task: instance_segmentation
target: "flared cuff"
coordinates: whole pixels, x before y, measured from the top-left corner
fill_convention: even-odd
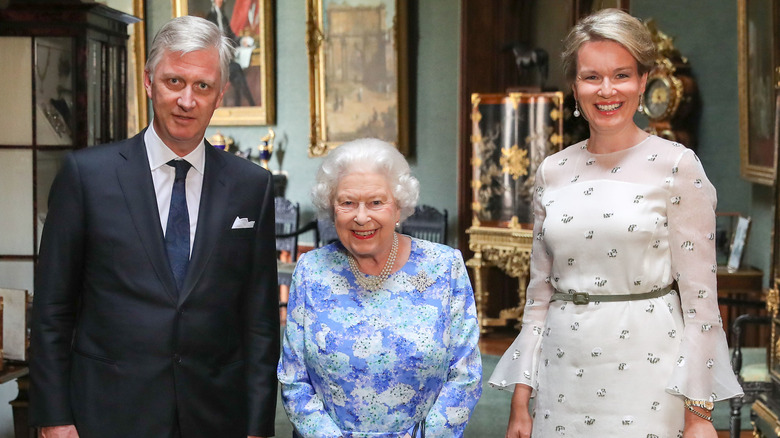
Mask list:
[[[532,397],[536,396],[537,377],[541,348],[543,325],[536,323],[528,323],[523,325],[522,330],[498,362],[488,382],[495,389],[514,391],[515,384],[523,384],[532,388]]]
[[[718,401],[742,396],[743,392],[732,369],[724,331],[719,327],[706,333],[698,331],[696,327],[688,325],[685,329],[686,333],[681,344],[679,356],[666,389],[669,393],[686,397],[693,400]]]

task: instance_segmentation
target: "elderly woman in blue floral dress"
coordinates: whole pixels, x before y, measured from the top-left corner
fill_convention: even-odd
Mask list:
[[[297,264],[290,290],[288,318],[278,372],[284,406],[297,434],[306,438],[397,437],[419,436],[422,429],[427,437],[460,437],[481,394],[481,360],[478,348],[479,331],[472,288],[460,253],[452,248],[398,234],[395,227],[413,211],[420,188],[402,155],[391,144],[371,138],[349,142],[332,151],[322,163],[311,197],[320,214],[332,218],[340,241],[304,254]]]

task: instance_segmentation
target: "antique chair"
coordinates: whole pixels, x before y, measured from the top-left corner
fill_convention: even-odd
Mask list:
[[[446,209],[440,211],[433,207],[426,205],[420,205],[415,208],[415,212],[402,223],[400,227],[400,232],[410,236],[438,243],[446,244],[447,238],[447,218],[448,214]]]
[[[333,221],[326,219],[317,219],[317,243],[318,247],[326,246],[331,243],[339,240]]]
[[[289,286],[291,281],[292,271],[288,265],[294,266],[297,255],[297,248],[298,238],[295,232],[298,228],[299,214],[299,204],[282,197],[275,197],[275,220],[276,246],[278,261],[278,279],[279,285]]]
[[[292,238],[313,230],[315,235],[315,247],[319,248],[336,241],[339,239],[334,225],[332,221],[325,219],[313,219],[298,229],[288,233],[277,234],[277,238]]]
[[[753,365],[743,370],[743,329],[745,324],[752,324],[769,325],[772,317],[749,314],[743,314],[736,318],[732,324],[732,341],[733,351],[731,359],[732,368],[743,389],[744,396],[730,399],[730,418],[729,422],[730,438],[739,438],[741,431],[741,409],[744,404],[752,404],[760,394],[769,392],[772,388],[766,363]]]

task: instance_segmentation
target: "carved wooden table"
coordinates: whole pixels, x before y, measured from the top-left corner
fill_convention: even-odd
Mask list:
[[[489,331],[490,327],[505,326],[511,320],[519,320],[522,316],[525,303],[526,286],[529,270],[532,241],[532,230],[522,228],[513,223],[509,228],[485,227],[477,225],[471,227],[466,231],[469,235],[469,247],[474,253],[474,257],[467,261],[466,265],[472,269],[475,289],[475,298],[479,324],[482,333]],[[519,279],[517,306],[501,310],[498,318],[487,317],[486,312],[490,294],[485,288],[485,283],[483,277],[483,267],[496,266],[509,276]]]

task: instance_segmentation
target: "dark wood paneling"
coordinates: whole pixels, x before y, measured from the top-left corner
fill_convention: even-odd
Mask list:
[[[509,44],[527,41],[532,33],[534,0],[461,0],[461,37],[458,133],[459,154],[458,161],[459,173],[458,226],[459,246],[468,260],[471,256],[465,231],[471,224],[471,194],[470,183],[472,175],[470,161],[471,141],[471,123],[470,118],[472,93],[499,93],[520,85],[518,71]]]

